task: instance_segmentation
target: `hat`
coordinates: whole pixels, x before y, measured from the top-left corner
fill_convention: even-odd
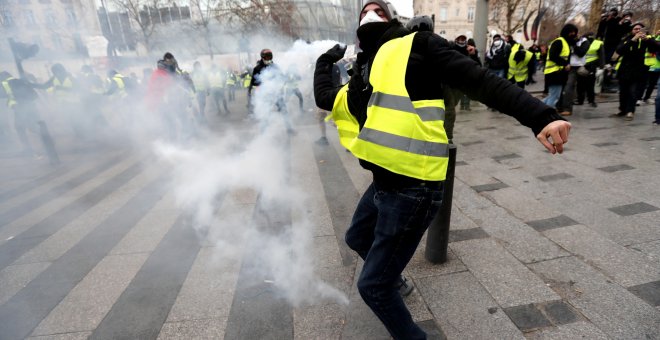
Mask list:
[[[405,25],[411,32],[428,31],[433,32],[434,27],[434,23],[432,18],[423,14],[422,16],[416,16],[409,20]]]
[[[271,50],[269,49],[262,49],[260,53],[260,55],[261,59],[268,60],[272,60],[273,56],[273,54]]]
[[[366,0],[363,5],[358,16],[358,24],[361,20],[362,12],[369,4],[376,4],[383,9],[384,13],[388,20],[388,21],[394,19],[398,18],[398,15],[393,5],[389,1],[383,0]]]

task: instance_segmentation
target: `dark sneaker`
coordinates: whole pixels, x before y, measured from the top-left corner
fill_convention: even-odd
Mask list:
[[[320,145],[326,146],[330,144],[329,143],[326,137],[322,137],[315,141],[315,144]]]
[[[660,121],[655,121],[651,123],[653,124],[651,125],[655,126],[659,126],[660,125]]]
[[[594,102],[590,102],[589,104],[591,107],[596,108],[598,105]]]
[[[414,286],[409,282],[405,276],[401,275],[400,280],[399,287],[398,285],[399,292],[402,297],[406,297],[410,295],[414,289]]]
[[[626,114],[625,118],[624,118],[625,120],[630,121],[634,119],[634,113],[632,112],[628,112],[630,113]]]

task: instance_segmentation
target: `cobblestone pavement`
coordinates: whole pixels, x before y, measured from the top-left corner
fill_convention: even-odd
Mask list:
[[[285,302],[267,280],[248,275],[253,261],[247,248],[217,262],[214,255],[219,249],[190,227],[190,220],[177,207],[175,194],[164,185],[171,174],[148,155],[126,145],[106,145],[101,149],[61,141],[63,165],[55,168],[8,151],[2,153],[0,201],[0,339],[389,339],[385,330],[359,298],[354,283],[362,265],[343,243],[343,235],[358,198],[370,182],[370,177],[340,145],[332,128],[328,127],[329,146],[315,145],[319,129],[310,114],[297,117],[297,134],[289,139],[291,185],[304,188],[308,195],[304,210],[312,217],[312,236],[309,257],[318,276],[347,295],[348,305],[324,300],[293,306]],[[653,106],[641,106],[632,122],[607,117],[616,111],[616,103],[601,103],[596,109],[580,105],[569,118],[574,127],[564,155],[549,155],[528,130],[509,117],[474,106],[471,112],[459,112],[454,135],[458,150],[448,262],[435,266],[424,260],[425,239],[405,272],[417,288],[406,300],[416,321],[435,339],[660,339],[660,128],[651,126]],[[217,198],[220,211],[238,211],[247,219],[259,219],[259,193],[238,190]],[[231,117],[211,117],[217,131],[230,128],[251,134],[256,128],[243,118],[242,94],[232,106]],[[286,209],[268,216],[283,226],[299,220],[299,215]]]

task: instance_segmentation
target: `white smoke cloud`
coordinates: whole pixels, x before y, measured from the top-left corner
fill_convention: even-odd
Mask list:
[[[222,136],[210,137],[183,146],[168,142],[160,141],[154,143],[156,154],[171,165],[173,172],[173,185],[179,205],[193,216],[196,228],[208,232],[207,241],[215,246],[218,261],[234,257],[246,247],[260,250],[249,255],[259,257],[255,262],[262,264],[255,271],[253,278],[266,277],[286,300],[294,306],[324,301],[348,304],[348,299],[344,293],[315,277],[313,261],[311,217],[306,215],[306,196],[303,188],[295,187],[290,179],[295,173],[290,164],[290,152],[286,110],[278,110],[278,104],[285,92],[286,72],[297,72],[301,79],[300,83],[311,87],[313,75],[313,66],[317,57],[336,43],[329,41],[310,43],[296,42],[290,50],[283,52],[274,51],[274,61],[278,66],[279,72],[273,68],[262,73],[262,85],[253,93],[254,107],[254,132],[238,131],[228,128]],[[270,213],[283,210],[288,214],[296,217],[291,224],[274,231],[267,226]],[[249,211],[257,194],[259,198],[258,212]]]

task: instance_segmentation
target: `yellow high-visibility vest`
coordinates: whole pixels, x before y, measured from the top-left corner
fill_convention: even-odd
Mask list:
[[[438,99],[411,101],[405,86],[405,74],[415,32],[406,36],[388,41],[379,50],[372,65],[370,81],[374,89],[367,108],[367,119],[361,131],[357,121],[348,108],[347,93],[348,85],[344,85],[335,99],[332,114],[339,131],[340,143],[357,157],[377,165],[394,173],[422,180],[441,181],[445,179],[448,162],[448,141],[444,127],[444,100]]]
[[[587,64],[598,60],[600,57],[598,52],[603,45],[602,41],[598,39],[594,39],[591,43],[589,48],[586,54],[586,58],[585,60]]]
[[[227,73],[226,85],[229,87],[234,86],[236,83],[235,76],[230,72]]]
[[[75,101],[75,95],[72,90],[73,86],[73,83],[70,77],[65,78],[65,80],[61,81],[56,77],[52,81],[52,86],[46,90],[49,94],[54,95],[57,99],[68,102]]]
[[[529,51],[525,51],[525,56],[524,60],[518,63],[514,62],[514,55],[519,49],[518,47],[514,53],[513,48],[509,60],[509,64],[507,80],[514,78],[517,83],[526,81],[528,77],[528,65],[533,56],[533,53]],[[519,47],[519,44],[515,45]]]
[[[248,88],[250,84],[252,78],[250,74],[246,74],[245,78],[244,76],[243,84],[244,88]]]
[[[559,37],[552,41],[549,46],[552,46],[556,40],[561,41],[562,46],[562,50],[560,53],[560,57],[568,62],[568,60],[570,53],[570,48],[568,43],[563,37]],[[563,66],[557,65],[554,61],[550,60],[548,53],[548,57],[546,60],[546,64],[544,74],[548,74],[559,71],[565,67]]]
[[[209,79],[209,86],[212,88],[224,88],[224,80],[223,73],[220,71],[215,71],[210,74]]]
[[[9,86],[9,81],[14,79],[16,78],[10,77],[2,81],[2,85],[8,98],[7,99],[7,105],[9,108],[13,108],[17,103],[10,85]]]
[[[113,94],[115,95],[121,98],[122,98],[127,96],[126,89],[126,88],[123,75],[116,73],[111,79],[111,81],[115,82],[118,90]]]

